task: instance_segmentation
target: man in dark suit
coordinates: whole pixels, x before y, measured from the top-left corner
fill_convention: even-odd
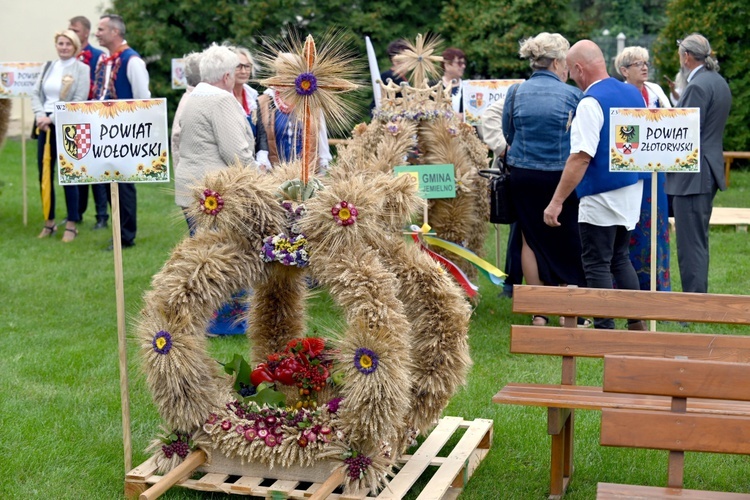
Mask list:
[[[678,42],[678,51],[682,71],[686,74],[688,83],[676,107],[687,107],[700,108],[700,172],[692,174],[667,173],[666,184],[666,193],[673,196],[673,206],[676,228],[677,252],[683,292],[708,293],[709,243],[709,224],[714,196],[718,189],[726,190],[723,155],[723,136],[732,101],[731,93],[726,81],[718,74],[719,64],[713,57],[708,40],[700,34],[695,33]]]

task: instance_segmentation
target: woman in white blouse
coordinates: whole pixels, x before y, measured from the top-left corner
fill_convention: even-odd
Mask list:
[[[50,155],[51,161],[47,173],[49,181],[49,212],[44,214],[45,224],[39,238],[49,237],[56,232],[55,213],[54,177],[57,155],[55,135],[54,110],[55,103],[61,101],[83,101],[88,97],[90,86],[90,71],[88,66],[76,58],[80,48],[80,40],[74,31],[67,30],[54,34],[55,46],[59,59],[45,64],[31,96],[32,109],[35,116],[35,126],[38,137],[38,160],[40,187],[44,184],[43,174],[44,170],[43,160],[45,145],[49,136]],[[62,241],[67,242],[74,240],[78,233],[76,227],[81,218],[78,210],[79,196],[78,185],[66,186],[64,188],[67,211],[67,220]]]

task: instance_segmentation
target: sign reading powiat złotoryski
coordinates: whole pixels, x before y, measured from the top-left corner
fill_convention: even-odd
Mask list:
[[[643,171],[679,173],[692,173],[700,171],[700,108],[649,109],[641,108],[611,108],[610,113],[610,171]]]
[[[169,182],[169,161],[166,99],[154,99],[71,102],[58,102],[55,106],[55,117],[57,126],[58,176],[59,184],[87,184],[109,182]]]

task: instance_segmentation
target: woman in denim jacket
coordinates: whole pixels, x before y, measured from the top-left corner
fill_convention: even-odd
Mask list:
[[[561,227],[548,227],[543,220],[543,212],[553,195],[570,151],[570,128],[577,104],[583,95],[581,91],[565,83],[568,79],[567,54],[570,43],[559,34],[546,32],[520,42],[520,57],[529,59],[533,73],[527,82],[511,87],[506,97],[503,115],[503,129],[508,146],[507,163],[511,168],[511,185],[523,238],[522,261],[523,273],[527,284],[542,285],[556,285],[569,284],[582,286],[586,284],[581,261],[581,245],[578,230],[578,199],[574,192],[565,202],[560,217]],[[543,316],[534,316],[534,325],[544,325],[549,320]]]

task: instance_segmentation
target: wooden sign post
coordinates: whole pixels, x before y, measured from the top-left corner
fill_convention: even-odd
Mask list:
[[[119,195],[119,183],[140,183],[169,182],[167,108],[165,98],[124,101],[59,102],[55,106],[55,121],[58,127],[57,146],[59,157],[57,172],[59,185],[109,183],[111,193],[112,225],[119,366],[125,472],[132,470],[132,458],[126,324]]]

